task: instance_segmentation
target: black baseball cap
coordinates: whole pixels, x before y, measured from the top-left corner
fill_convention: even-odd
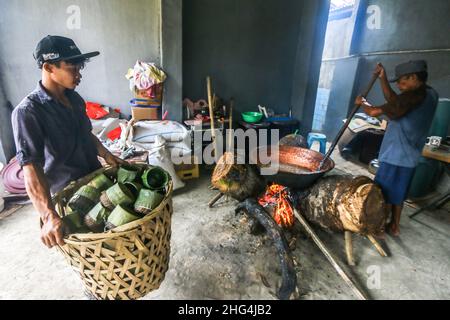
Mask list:
[[[427,72],[428,68],[427,66],[427,62],[424,60],[413,60],[396,66],[395,71],[395,78],[391,79],[390,82],[396,82],[403,76],[416,73],[423,72]]]
[[[38,64],[41,65],[45,62],[69,61],[72,60],[86,60],[92,57],[97,56],[101,53],[97,51],[83,54],[81,52],[73,40],[65,37],[59,36],[54,36],[48,35],[39,42],[37,46],[33,55]]]

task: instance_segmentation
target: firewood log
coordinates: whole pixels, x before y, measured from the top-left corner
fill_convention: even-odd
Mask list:
[[[343,232],[349,231],[365,235],[374,235],[379,234],[384,231],[387,215],[386,205],[381,189],[370,178],[362,176],[340,175],[335,175],[320,179],[309,191],[309,195],[300,201],[300,208],[306,219],[326,229]]]
[[[262,178],[258,173],[256,168],[252,165],[244,164],[237,164],[236,157],[231,153],[225,153],[219,160],[214,170],[211,182],[221,193],[228,195],[237,200],[242,201],[250,197],[255,197],[264,191],[266,186]]]
[[[243,211],[256,220],[264,227],[268,236],[272,239],[277,250],[280,261],[282,274],[282,283],[278,293],[278,298],[282,300],[288,300],[296,289],[297,283],[297,278],[295,268],[288,244],[282,230],[268,214],[255,198],[248,198],[237,206],[235,210],[236,213]]]

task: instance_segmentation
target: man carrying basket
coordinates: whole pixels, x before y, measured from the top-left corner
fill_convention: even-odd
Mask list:
[[[91,132],[92,126],[85,112],[85,103],[81,96],[74,90],[80,83],[82,77],[80,72],[84,67],[89,58],[99,55],[99,51],[82,54],[72,39],[58,36],[47,36],[38,43],[34,55],[35,60],[42,71],[42,77],[35,90],[22,100],[12,113],[12,122],[18,160],[23,168],[26,190],[35,208],[39,212],[42,221],[41,240],[46,246],[50,248],[56,245],[65,245],[63,239],[65,227],[55,209],[51,199],[51,195],[61,190],[72,181],[76,180],[100,168],[99,155],[109,165],[116,166],[125,162],[110,153]]]

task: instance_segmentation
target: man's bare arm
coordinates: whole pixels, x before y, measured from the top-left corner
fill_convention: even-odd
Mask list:
[[[375,74],[378,74],[384,97],[385,97],[386,101],[393,103],[396,101],[397,95],[393,89],[391,87],[387,78],[386,72],[384,66],[380,63],[379,62],[375,70]]]
[[[358,96],[355,101],[355,105],[362,107],[364,112],[368,115],[372,117],[377,117],[383,114],[384,114],[384,110],[380,107],[375,107],[369,104],[365,98],[361,96]]]
[[[380,116],[384,113],[382,109],[383,108],[378,107],[374,107],[365,105],[363,103],[362,107],[364,112],[368,115],[372,117],[376,117]]]
[[[41,231],[41,239],[45,245],[50,248],[58,244],[63,245],[65,244],[63,240],[64,230],[63,222],[56,212],[52,202],[49,187],[42,166],[35,164],[26,164],[23,168],[26,190],[35,208],[39,212],[43,225]]]

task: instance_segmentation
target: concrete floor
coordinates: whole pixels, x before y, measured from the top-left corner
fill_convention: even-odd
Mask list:
[[[235,200],[220,201],[216,208],[208,209],[207,203],[216,193],[208,189],[210,172],[203,171],[202,178],[189,182],[187,187],[175,193],[170,265],[165,280],[159,290],[150,293],[143,299],[274,299],[281,279],[277,254],[270,240],[263,236],[253,236],[249,234],[243,217],[234,215]],[[405,208],[401,224],[402,232],[400,239],[387,238],[383,245],[390,253],[390,257],[382,259],[367,239],[354,235],[354,251],[357,267],[344,267],[372,299],[450,299],[450,212],[448,204],[445,209],[421,214],[414,221],[407,217],[414,209]],[[37,215],[31,206],[27,206],[6,219],[0,221],[0,299],[85,299],[79,279],[56,249],[49,250],[39,241],[39,228]],[[300,227],[296,226],[288,236],[295,244],[294,255],[298,280],[298,299],[355,299],[355,297],[311,240],[305,236]],[[322,239],[340,261],[345,262],[344,242],[342,234],[329,234],[315,228]],[[334,156],[338,168],[349,172],[368,174],[366,170]]]

